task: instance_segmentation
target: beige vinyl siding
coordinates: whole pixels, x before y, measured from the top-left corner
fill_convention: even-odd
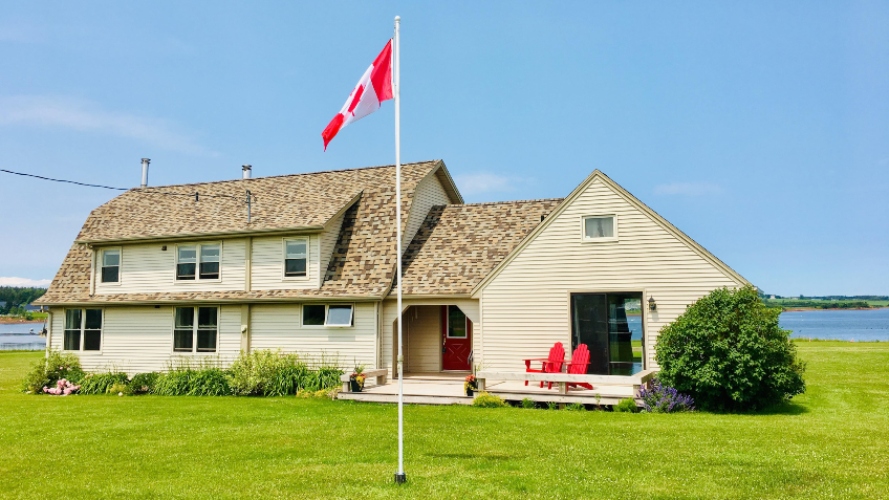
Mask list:
[[[437,175],[429,175],[418,183],[417,187],[414,193],[414,197],[403,238],[403,244],[405,247],[411,242],[414,237],[433,206],[449,204],[451,201],[447,193],[443,187]]]
[[[735,287],[739,284],[664,227],[616,193],[600,179],[594,179],[587,189],[520,251],[482,291],[484,334],[482,348],[485,368],[522,371],[524,358],[545,356],[554,342],[560,341],[570,347],[571,333],[569,295],[573,292],[606,292],[611,291],[644,292],[643,300],[646,368],[654,368],[653,347],[659,330],[683,312],[687,306],[717,287]],[[585,215],[616,215],[618,240],[613,242],[583,242],[581,236],[581,220]],[[647,299],[653,296],[657,303],[657,313],[647,312]]]
[[[405,342],[405,372],[437,372],[441,370],[441,306],[414,306],[406,310],[403,329]]]
[[[245,286],[246,239],[230,239],[221,241],[220,280],[199,280],[177,281],[175,277],[177,244],[173,243],[162,244],[158,243],[133,244],[111,247],[121,249],[120,276],[120,283],[101,283],[101,264],[94,266],[95,293],[99,295],[107,294],[185,291],[210,291],[243,290]],[[101,255],[101,248],[96,248],[96,255]],[[187,245],[200,243],[181,243]],[[162,250],[165,245],[168,250]]]
[[[357,365],[363,365],[369,369],[375,367],[376,339],[376,308],[374,303],[355,303],[353,311],[353,327],[345,327],[301,326],[302,305],[298,304],[285,304],[275,305],[267,304],[251,306],[250,345],[251,350],[270,349],[301,354],[309,361],[315,363],[322,361],[335,363],[344,370],[351,370]]]
[[[252,290],[295,289],[311,289],[320,287],[320,238],[319,234],[285,237],[280,236],[266,237],[257,237],[253,239]],[[307,276],[296,278],[284,278],[284,239],[305,237],[309,239],[308,249]]]
[[[475,299],[452,299],[431,297],[426,299],[403,299],[403,307],[416,306],[438,306],[420,309],[433,310],[440,315],[440,305],[457,305],[465,313],[472,323],[473,348],[476,361],[480,347],[479,341],[482,337],[482,324],[480,320],[479,301]],[[395,327],[395,323],[397,316],[397,302],[393,296],[384,301],[382,309],[381,342],[379,367],[390,369],[390,374],[395,372],[395,355],[397,347],[397,331]],[[412,328],[408,325],[410,309],[403,319],[403,332],[406,363],[413,349],[428,359],[431,342],[428,337],[428,330],[417,330],[420,325],[416,325]],[[438,356],[434,370],[430,361],[421,361],[416,371],[440,371],[441,338],[440,325],[434,329],[435,335],[435,349]],[[418,347],[415,341],[409,338],[410,333],[419,331],[421,337]],[[406,364],[405,369],[406,373],[412,370]],[[440,320],[440,316],[437,317],[436,326]]]
[[[82,351],[76,352],[84,369],[91,372],[112,370],[125,372],[129,374],[167,370],[170,365],[197,364],[204,362],[219,363],[225,367],[238,355],[240,348],[240,306],[221,306],[218,312],[217,353],[186,354],[173,352],[173,307],[133,306],[129,307],[104,307],[101,352]],[[63,343],[65,309],[53,310],[53,326],[52,349],[62,349]]]
[[[329,265],[336,244],[341,231],[344,214],[341,214],[330,223],[330,229],[324,232],[320,238],[319,251],[320,267],[319,265],[321,279],[323,279]]]

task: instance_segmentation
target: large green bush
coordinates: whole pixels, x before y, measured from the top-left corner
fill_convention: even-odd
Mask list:
[[[36,362],[26,377],[22,386],[23,391],[41,395],[44,386],[53,387],[59,379],[65,379],[77,384],[83,379],[84,374],[77,356],[71,353],[62,353],[54,350],[49,352],[47,357]]]
[[[766,308],[753,287],[748,286],[737,290],[718,289],[696,302],[671,324],[662,329],[656,345],[656,358],[661,370],[658,376],[663,384],[693,397],[697,408],[712,411],[748,411],[764,408],[786,400],[805,391],[803,376],[804,364],[797,359],[795,347],[789,339],[790,331],[780,329],[778,322],[779,310]]]
[[[296,354],[284,354],[276,351],[258,350],[248,353],[242,352],[229,369],[232,390],[235,395],[260,396],[278,396],[293,395],[310,384],[309,380],[311,375],[306,364],[302,362]]]

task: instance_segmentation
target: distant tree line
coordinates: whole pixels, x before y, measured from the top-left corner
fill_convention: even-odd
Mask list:
[[[0,306],[0,314],[6,315],[19,313],[25,305],[29,304],[46,293],[46,288],[14,287],[0,286],[0,303],[5,303]]]

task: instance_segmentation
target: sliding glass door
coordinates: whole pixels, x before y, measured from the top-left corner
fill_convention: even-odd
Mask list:
[[[572,349],[581,344],[586,344],[590,352],[590,362],[587,373],[609,375],[631,375],[642,370],[643,329],[642,318],[642,293],[634,292],[622,292],[618,293],[580,293],[571,295],[572,335]]]

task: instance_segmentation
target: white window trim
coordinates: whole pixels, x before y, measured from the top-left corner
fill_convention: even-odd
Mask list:
[[[174,355],[189,356],[218,356],[220,349],[220,338],[221,308],[216,305],[174,305],[172,308],[172,320],[170,352]],[[216,339],[216,347],[215,351],[197,351],[197,333],[199,321],[198,307],[215,308],[217,311]],[[194,323],[192,326],[192,351],[181,351],[175,349],[176,313],[176,308],[185,308],[190,307],[195,310],[194,317]]]
[[[304,282],[309,280],[310,269],[309,269],[311,249],[311,237],[307,236],[302,236],[300,237],[290,237],[282,238],[281,277],[283,281],[291,281]],[[296,240],[305,240],[306,244],[306,272],[305,276],[286,276],[286,267],[287,251],[286,247],[288,241],[294,241]]]
[[[99,252],[100,256],[99,263],[97,267],[97,283],[101,286],[121,286],[123,275],[122,270],[123,256],[122,247],[110,247],[108,248],[104,248]],[[102,271],[104,267],[104,256],[106,251],[117,251],[119,256],[118,271],[118,280],[115,282],[106,282],[102,281]]]
[[[618,227],[619,227],[617,214],[594,214],[586,215],[581,217],[580,231],[581,241],[584,243],[601,243],[618,241],[619,237]],[[587,238],[585,230],[585,221],[590,218],[605,218],[609,217],[613,218],[613,236],[610,237]]]
[[[453,305],[445,305],[446,309],[445,320],[446,318],[445,325],[446,338],[451,339],[458,339],[467,340],[470,338],[469,327],[469,317],[461,310],[463,312],[465,320],[465,324],[464,326],[466,334],[462,337],[455,337],[450,335],[450,320],[449,307],[457,307],[459,310],[459,306]]]
[[[207,283],[218,283],[222,282],[223,276],[223,259],[224,245],[222,241],[206,241],[187,244],[183,243],[175,246],[174,253],[173,280],[175,284],[185,284],[202,282]],[[214,279],[200,279],[200,251],[202,245],[219,245],[219,277]],[[195,280],[182,280],[178,279],[178,258],[180,245],[183,247],[192,246],[196,247]]]
[[[104,337],[105,327],[104,308],[92,307],[83,307],[81,308],[68,308],[64,309],[61,341],[61,347],[63,352],[76,352],[82,355],[98,355],[102,354],[104,346]],[[97,309],[101,311],[100,345],[99,350],[84,350],[83,347],[85,341],[85,337],[84,333],[87,309]],[[65,349],[65,335],[67,323],[67,310],[76,309],[81,310],[80,339],[79,349],[75,350],[71,350]]]
[[[300,314],[300,327],[304,329],[345,329],[354,328],[355,318],[355,305],[351,303],[339,303],[327,304],[305,303],[301,305]],[[331,305],[336,306],[350,306],[351,310],[350,325],[331,325],[327,324],[329,315],[329,310]],[[325,325],[308,325],[304,324],[305,317],[304,310],[305,306],[323,306],[325,307]]]

